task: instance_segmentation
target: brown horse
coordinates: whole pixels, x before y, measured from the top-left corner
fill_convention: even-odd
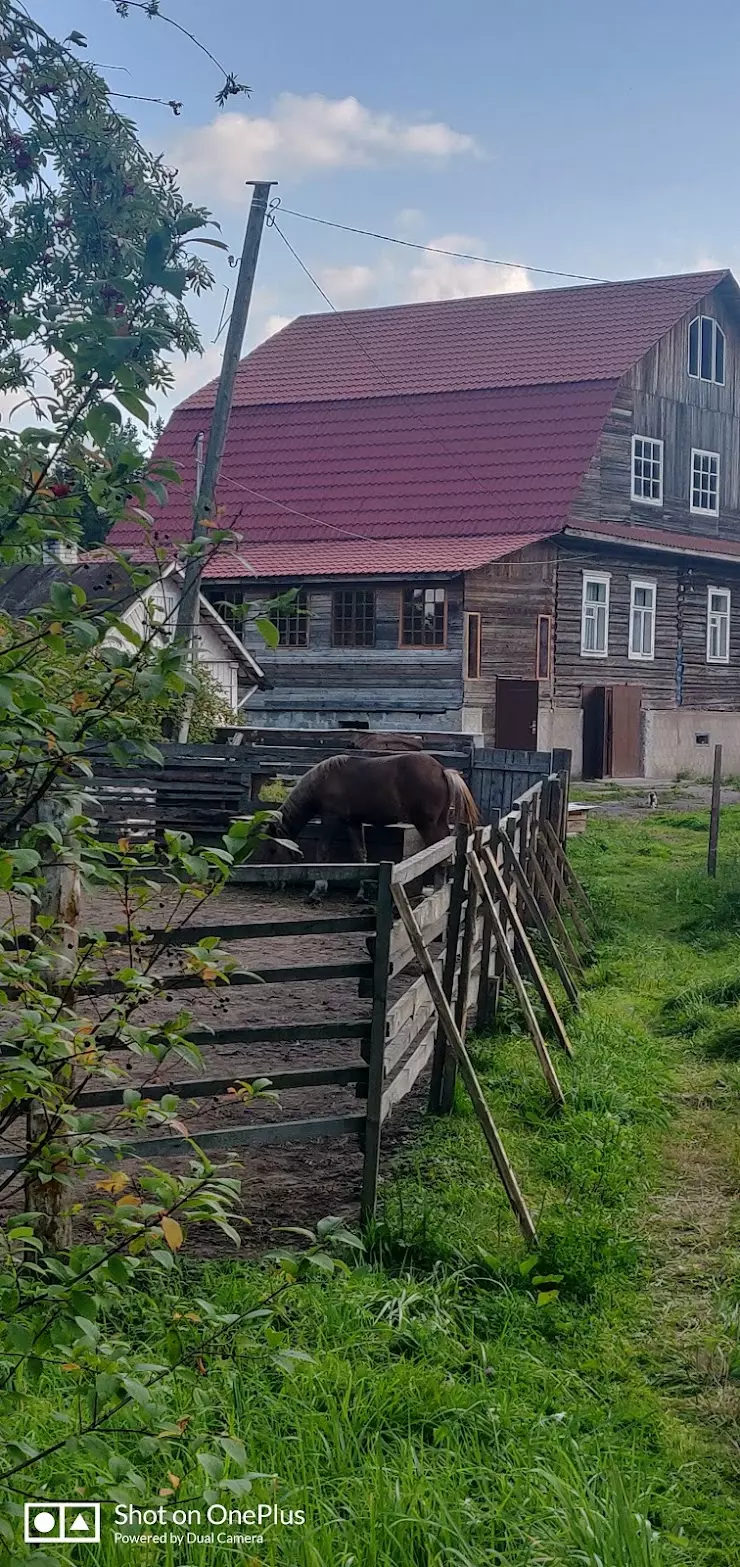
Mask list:
[[[295,840],[308,821],[319,816],[325,837],[329,837],[340,823],[347,828],[357,860],[366,861],[363,824],[380,825],[408,822],[417,829],[426,847],[441,840],[449,833],[451,823],[477,826],[479,818],[474,800],[460,773],[443,767],[433,756],[415,750],[380,756],[348,754],[328,758],[309,770],[292,790],[268,830],[269,838]]]

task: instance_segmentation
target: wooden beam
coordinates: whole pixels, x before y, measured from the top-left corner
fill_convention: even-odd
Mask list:
[[[483,898],[488,902],[491,912],[493,933],[503,960],[505,970],[514,987],[547,1084],[554,1101],[560,1108],[564,1103],[564,1095],[525,985],[508,942],[505,931],[495,906],[492,892],[486,881],[482,866],[472,850],[468,857],[471,873]]]
[[[269,1079],[270,1087],[278,1092],[305,1087],[356,1085],[360,1093],[367,1092],[368,1068],[362,1063],[343,1066],[325,1066],[291,1070],[266,1068],[257,1072],[247,1067],[237,1074],[215,1079],[198,1079],[145,1085],[142,1091],[142,1098],[157,1102],[168,1094],[174,1093],[185,1099],[200,1099],[221,1096],[240,1083],[253,1081],[257,1078]],[[75,1104],[78,1108],[93,1109],[117,1106],[123,1103],[125,1088],[88,1091],[75,1097]]]
[[[391,890],[393,867],[391,861],[380,864],[376,910],[376,931],[373,970],[373,997],[368,1068],[367,1111],[365,1131],[361,1197],[361,1219],[364,1224],[374,1217],[377,1203],[382,1122],[383,1118],[382,1105],[385,1072],[384,1061],[388,1002],[390,944],[393,924],[393,900]]]
[[[501,833],[499,837],[505,857],[519,886],[526,908],[544,943],[552,964],[559,976],[570,1001],[577,1011],[580,1007],[579,992],[562,957],[546,920],[528,882],[521,860],[516,854],[506,834]]]
[[[487,846],[483,851],[483,856],[503,902],[507,907],[516,938],[525,957],[546,1010],[563,1050],[572,1057],[573,1049],[557,1007],[517,909],[508,895],[506,884],[491,849]]]
[[[260,969],[248,973],[237,971],[230,972],[227,982],[207,984],[196,974],[163,975],[153,974],[151,979],[160,983],[160,993],[184,990],[203,990],[222,995],[230,988],[258,984],[289,983],[302,981],[322,983],[331,979],[371,979],[374,965],[366,959],[326,964],[311,964]],[[106,979],[101,981],[92,980],[80,987],[80,995],[117,995],[130,993],[130,987],[120,980]]]
[[[273,937],[328,934],[370,931],[375,929],[375,916],[371,910],[360,913],[326,916],[305,916],[301,918],[265,921],[255,921],[239,924],[184,925],[177,928],[141,929],[141,936],[149,944],[165,946],[179,946],[192,945],[205,938],[217,936],[220,942],[255,940]],[[111,930],[104,933],[106,941],[112,944],[126,944],[128,940],[127,932]],[[81,945],[86,944],[84,931],[80,937]]]
[[[547,882],[534,849],[530,855],[530,862],[535,884],[538,894],[550,914],[572,966],[580,976],[584,974],[584,965],[567,928]]]
[[[530,1245],[537,1246],[536,1229],[480,1085],[476,1073],[439,978],[424,945],[423,938],[415,923],[413,912],[404,888],[394,883],[392,890],[394,900],[414,946],[417,957],[427,982],[448,1042],[457,1062],[509,1202],[518,1219],[523,1234]]]
[[[456,840],[454,836],[450,836],[424,849],[393,867],[393,885],[404,885],[416,880],[427,871],[453,858]]]
[[[365,1124],[365,1114],[359,1113],[351,1115],[269,1123],[201,1131],[191,1139],[165,1136],[127,1141],[123,1144],[123,1157],[152,1158],[159,1160],[193,1155],[194,1146],[204,1150],[273,1144],[301,1143],[324,1137],[335,1138],[353,1133],[361,1135]],[[13,1170],[24,1162],[23,1154],[0,1156],[0,1170]],[[101,1146],[96,1151],[96,1157],[103,1162],[114,1162],[119,1156],[118,1147]]]
[[[716,877],[717,861],[717,852],[720,818],[722,767],[722,744],[715,745],[713,770],[707,867],[709,877]]]
[[[408,1094],[427,1065],[433,1053],[434,1047],[435,1024],[432,1023],[406,1063],[383,1090],[381,1114],[383,1122],[395,1106]]]
[[[583,886],[573,868],[565,848],[556,835],[550,823],[546,821],[544,825],[546,839],[562,870],[566,880],[580,899],[588,914],[596,921],[596,915],[589,898]]]
[[[568,886],[555,856],[551,849],[545,831],[540,838],[540,842],[546,867],[552,877],[556,891],[565,905],[576,929],[590,956],[592,952],[592,945],[589,933],[582,919],[573,895]]]

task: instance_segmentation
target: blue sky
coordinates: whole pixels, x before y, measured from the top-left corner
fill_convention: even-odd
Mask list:
[[[58,35],[76,26],[89,37],[89,57],[104,65],[109,83],[121,91],[182,99],[181,118],[153,104],[120,104],[135,116],[145,141],[179,167],[185,193],[211,206],[231,247],[241,247],[249,176],[277,177],[282,205],[359,226],[541,267],[612,278],[689,270],[711,263],[740,267],[740,222],[736,189],[740,155],[736,81],[740,52],[740,9],[735,0],[705,0],[701,13],[686,0],[622,0],[618,8],[589,0],[376,0],[370,9],[338,0],[276,0],[261,8],[233,0],[162,0],[162,10],[198,35],[219,59],[252,87],[252,95],[217,111],[218,72],[193,45],[165,23],[136,13],[121,21],[109,0],[29,0],[32,13]],[[338,307],[559,283],[556,277],[459,264],[284,218],[285,232]],[[248,345],[299,312],[326,308],[275,233],[266,233]],[[178,396],[216,372],[220,349],[212,343],[230,273],[222,263],[214,296],[197,310],[206,343],[205,361],[178,372]]]

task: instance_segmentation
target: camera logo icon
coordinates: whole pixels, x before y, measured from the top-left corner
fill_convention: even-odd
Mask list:
[[[47,1502],[25,1503],[24,1510],[24,1539],[26,1543],[100,1543],[100,1503]]]

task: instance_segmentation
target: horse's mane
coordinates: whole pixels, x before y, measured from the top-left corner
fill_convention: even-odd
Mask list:
[[[290,792],[283,803],[280,813],[283,831],[290,837],[295,838],[316,811],[317,797],[324,779],[342,768],[348,759],[346,755],[334,755],[323,760],[308,771],[298,782]]]

